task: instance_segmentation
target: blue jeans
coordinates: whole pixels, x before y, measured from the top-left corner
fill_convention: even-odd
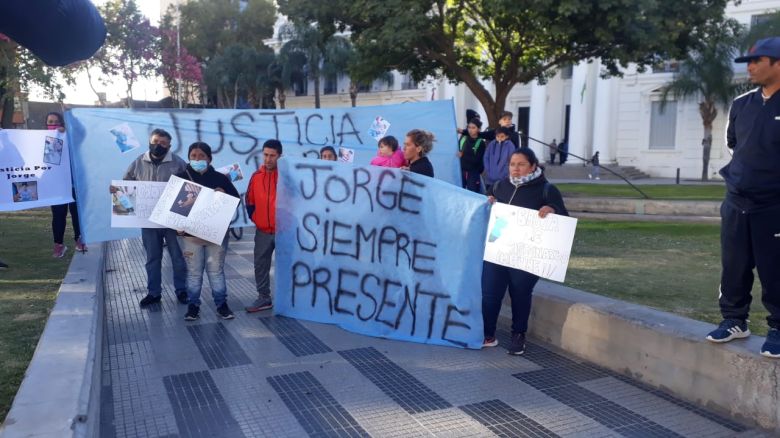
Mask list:
[[[510,294],[512,310],[512,334],[527,332],[531,306],[533,289],[539,277],[524,271],[495,264],[484,261],[482,279],[482,304],[484,331],[485,337],[495,337],[497,322],[504,295],[508,289]]]
[[[224,271],[224,263],[228,245],[228,238],[227,233],[220,246],[198,238],[189,236],[180,237],[180,243],[187,268],[186,286],[188,297],[188,304],[200,306],[201,302],[200,298],[202,286],[204,267],[208,277],[215,305],[219,307],[226,302],[227,294],[226,283]]]
[[[149,295],[156,296],[160,296],[162,290],[161,286],[162,278],[161,269],[163,253],[163,239],[167,244],[168,251],[172,261],[174,286],[177,291],[186,289],[186,265],[184,260],[178,243],[176,230],[164,228],[142,228],[142,240],[146,255],[147,288]]]

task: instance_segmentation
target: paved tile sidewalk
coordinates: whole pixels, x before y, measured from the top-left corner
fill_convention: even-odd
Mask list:
[[[236,319],[224,322],[217,317],[209,290],[204,284],[200,321],[193,323],[182,320],[187,307],[176,302],[166,254],[162,304],[141,310],[137,303],[145,293],[144,253],[139,239],[109,242],[105,265],[106,327],[104,340],[101,437],[284,437],[369,436],[378,437],[443,436],[564,437],[568,436],[609,437],[705,437],[764,436],[753,430],[614,373],[566,357],[543,346],[531,343],[524,357],[508,356],[502,347],[475,351],[385,340],[354,334],[333,326],[272,316],[270,311],[247,315],[242,309],[255,298],[252,262],[253,236],[247,235],[240,241],[231,241],[227,262],[228,302],[236,313]],[[499,339],[504,348],[508,343],[508,321],[500,321]]]

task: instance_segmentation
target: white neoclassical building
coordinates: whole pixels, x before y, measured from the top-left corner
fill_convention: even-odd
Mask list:
[[[509,95],[506,109],[513,112],[516,125],[531,137],[547,142],[568,138],[570,153],[588,157],[599,150],[602,162],[635,167],[654,177],[674,177],[679,167],[681,177],[695,179],[701,176],[703,126],[698,111],[698,100],[669,101],[664,110],[660,111],[660,88],[673,78],[675,63],[669,63],[661,68],[640,73],[630,65],[621,78],[600,79],[601,66],[598,60],[581,63],[561,71],[544,85],[536,83],[516,86]],[[437,99],[453,99],[459,126],[464,126],[466,109],[474,109],[485,115],[481,105],[465,85],[454,85],[442,80],[431,80],[416,84],[407,76],[394,72],[394,83],[377,82],[362,90],[357,99],[357,105],[376,105]],[[730,1],[726,13],[747,26],[767,14],[780,8],[780,0],[743,0],[737,7]],[[322,107],[350,106],[349,81],[346,77],[323,78],[321,102]],[[727,162],[729,155],[725,148],[724,133],[727,108],[721,108],[714,126],[714,138],[708,174],[717,179],[717,171]],[[288,95],[286,104],[288,108],[312,107],[313,103],[313,86],[310,80],[308,84],[297,84]],[[737,75],[745,76],[745,64],[735,65]],[[532,140],[529,145],[541,153],[544,147]],[[279,47],[278,39],[268,39],[269,45]]]

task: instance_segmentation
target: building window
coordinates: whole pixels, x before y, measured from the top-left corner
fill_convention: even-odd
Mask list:
[[[774,14],[758,14],[756,15],[751,15],[751,19],[750,26],[751,28],[757,25],[759,25],[769,21]]]
[[[366,93],[371,91],[371,83],[364,83],[360,82],[362,83],[358,83],[357,90],[361,93]]]
[[[329,75],[324,78],[323,94],[327,95],[332,94],[337,94],[338,79],[338,75]]]
[[[561,78],[565,80],[570,79],[572,78],[573,74],[573,65],[570,64],[565,66],[561,68],[560,73],[561,71]]]
[[[294,80],[293,85],[293,89],[296,96],[307,96],[307,90],[308,82],[305,76],[302,77],[299,77]]]
[[[404,90],[409,90],[416,89],[419,87],[418,86],[417,82],[413,79],[411,75],[406,74],[402,76],[401,89]]]
[[[666,102],[662,112],[661,107],[662,101],[652,101],[650,124],[649,149],[654,150],[675,150],[676,117],[677,113],[677,102]]]
[[[674,73],[679,71],[680,63],[678,60],[663,60],[653,64],[652,69],[653,73]]]

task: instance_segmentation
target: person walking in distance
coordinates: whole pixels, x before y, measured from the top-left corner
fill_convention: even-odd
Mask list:
[[[187,304],[186,275],[186,264],[177,240],[177,231],[166,228],[141,228],[143,245],[146,255],[147,294],[140,302],[140,306],[144,307],[161,301],[162,285],[162,275],[161,271],[163,252],[163,247],[167,245],[168,250],[173,266],[173,277],[176,297],[181,304]],[[171,151],[171,135],[163,129],[154,129],[151,133],[149,141],[149,150],[140,156],[130,164],[123,178],[125,180],[150,181],[167,182],[171,176],[184,171],[188,163]]]
[[[759,87],[736,98],[730,109],[726,133],[726,143],[733,155],[729,163],[719,171],[727,186],[727,194],[721,206],[721,250],[722,264],[719,303],[723,321],[705,337],[711,342],[722,343],[751,335],[747,323],[752,298],[751,293],[754,281],[753,268],[757,270],[762,287],[762,301],[769,314],[767,318],[769,329],[766,339],[760,350],[760,355],[780,359],[780,272],[777,268],[780,260],[780,150],[778,146],[780,117],[780,37],[772,37],[757,41],[745,56],[739,57],[734,62],[747,64],[749,79]]]
[[[245,308],[248,313],[257,312],[269,309],[273,307],[270,286],[270,272],[273,253],[275,249],[275,228],[276,198],[278,177],[277,162],[283,151],[282,144],[278,140],[272,139],[266,141],[263,146],[263,164],[251,177],[245,197],[245,202],[248,215],[256,226],[254,253],[254,272],[258,297],[253,303]]]

